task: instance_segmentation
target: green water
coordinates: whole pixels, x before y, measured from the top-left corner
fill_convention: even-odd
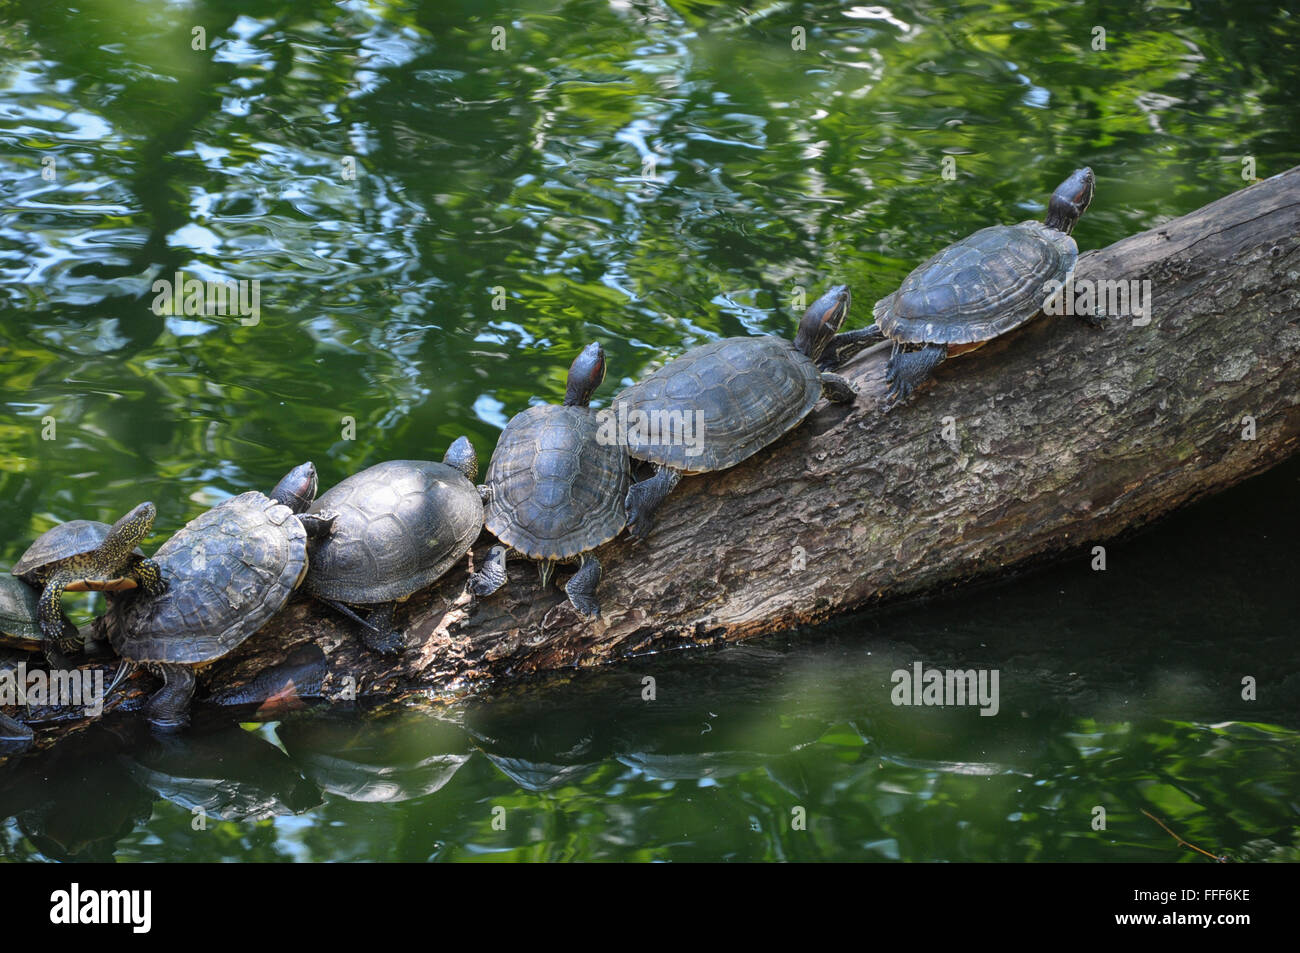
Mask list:
[[[0,565],[11,565],[36,533],[66,518],[113,519],[144,498],[158,504],[158,542],[205,506],[248,488],[267,488],[295,462],[315,460],[325,486],[380,459],[437,457],[462,432],[487,456],[504,421],[531,402],[559,400],[568,361],[590,339],[606,345],[611,384],[715,335],[790,331],[794,290],[850,282],[857,326],[918,260],[983,224],[1041,216],[1049,190],[1078,164],[1098,172],[1097,199],[1074,233],[1082,248],[1098,247],[1242,187],[1243,156],[1262,178],[1300,163],[1300,28],[1272,4],[751,4],[748,15],[717,3],[152,3],[94,0],[68,8],[33,0],[0,7]],[[238,858],[999,859],[1197,859],[1139,812],[1145,808],[1203,847],[1239,858],[1294,857],[1300,761],[1295,672],[1296,466],[1292,464],[1114,549],[1106,575],[1063,566],[961,600],[880,612],[820,631],[520,686],[498,698],[445,709],[299,716],[276,726],[205,725],[165,746],[121,723],[104,727],[42,759],[0,769],[0,857]],[[1001,668],[1002,716],[891,706],[889,672],[914,662]],[[260,320],[154,314],[152,281],[175,274],[260,280]],[[1260,679],[1259,701],[1240,701],[1242,675]],[[658,679],[657,701],[640,700],[645,674]],[[191,830],[195,803],[209,811],[208,830]],[[1107,832],[1091,830],[1096,805],[1109,812]],[[190,48],[201,24],[209,49]]]

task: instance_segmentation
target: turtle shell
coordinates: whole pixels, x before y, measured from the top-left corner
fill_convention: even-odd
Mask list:
[[[888,338],[901,343],[965,344],[982,343],[1014,329],[1040,313],[1046,300],[1045,284],[1050,281],[1064,282],[1073,271],[1078,255],[1077,243],[1068,235],[1034,220],[1015,225],[984,228],[944,249],[913,270],[895,293],[875,303],[874,318]]]
[[[38,605],[39,593],[30,586],[11,575],[0,575],[0,643],[33,650],[41,649],[43,636],[39,623]]]
[[[254,490],[232,498],[192,520],[158,549],[154,557],[167,581],[167,591],[154,597],[139,591],[111,598],[106,620],[108,636],[113,648],[124,658],[139,662],[201,664],[224,656],[259,629],[284,604],[304,575],[307,563],[306,531],[291,510]]]
[[[63,560],[94,551],[102,545],[112,528],[110,524],[87,520],[71,520],[53,527],[37,538],[11,570],[13,576],[26,577]],[[144,557],[144,551],[138,547],[133,551],[140,557]]]
[[[330,512],[336,517],[329,535],[310,544],[310,566],[305,585],[315,595],[348,603],[367,604],[402,599],[435,581],[469,550],[483,527],[483,506],[477,489],[460,470],[440,462],[400,460],[377,464],[340,482],[317,500],[309,512]]]
[[[734,466],[794,428],[810,413],[822,395],[822,381],[816,364],[786,339],[773,336],[724,338],[689,350],[615,397],[610,407],[625,434],[631,456],[687,473],[715,471]],[[694,446],[682,439],[662,439],[671,429],[670,420],[685,420],[703,430],[690,432],[698,441]],[[646,420],[650,442],[637,443],[636,420]],[[654,439],[655,420],[659,421],[659,440]]]
[[[487,528],[506,544],[529,558],[540,560],[568,560],[615,537],[626,525],[625,501],[630,481],[630,463],[627,453],[609,433],[602,437],[598,412],[584,406],[540,405],[526,409],[511,419],[498,440],[485,478],[492,495],[485,511]]]

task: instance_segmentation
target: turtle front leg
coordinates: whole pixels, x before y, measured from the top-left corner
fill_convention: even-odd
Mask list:
[[[506,566],[508,547],[501,545],[494,545],[489,551],[479,572],[471,575],[467,585],[471,594],[481,597],[490,596],[500,589],[508,580]]]
[[[189,709],[195,690],[196,680],[193,670],[187,666],[171,664],[156,664],[149,666],[152,671],[163,678],[164,684],[149,701],[146,712],[149,722],[159,731],[174,731],[186,727],[190,721]]]
[[[889,390],[890,404],[888,409],[908,399],[912,395],[913,390],[931,377],[935,369],[947,356],[947,349],[945,345],[927,344],[915,351],[895,350],[887,365],[886,380],[892,385]]]
[[[158,563],[152,559],[145,558],[138,561],[135,566],[132,574],[140,586],[147,594],[155,596],[160,595],[165,592],[167,587]]]
[[[594,620],[600,616],[600,607],[595,595],[596,590],[602,576],[602,567],[596,557],[584,553],[579,570],[569,580],[565,586],[565,590],[573,607],[585,618]]]
[[[821,378],[823,389],[823,395],[829,400],[836,403],[852,404],[857,395],[856,389],[844,378],[838,375],[829,373],[822,373]]]
[[[629,490],[625,502],[628,518],[628,532],[634,539],[643,540],[648,536],[653,526],[655,512],[679,481],[681,476],[677,471],[664,467],[657,467],[655,475],[646,480],[633,484]]]
[[[69,658],[70,655],[85,654],[85,646],[77,629],[60,611],[61,626],[59,638],[52,640],[45,639],[42,644],[43,653],[50,670],[70,670],[76,666]]]
[[[817,365],[823,371],[836,369],[857,353],[870,346],[885,340],[885,336],[876,323],[865,328],[836,334],[824,350]]]
[[[392,601],[375,605],[366,620],[368,627],[362,630],[362,639],[369,648],[383,655],[394,655],[402,653],[407,647],[405,634],[396,628],[394,623],[396,610],[396,603]]]
[[[58,648],[65,646],[67,642],[61,599],[68,580],[67,573],[57,572],[47,580],[38,602],[38,618],[47,649],[51,646]]]

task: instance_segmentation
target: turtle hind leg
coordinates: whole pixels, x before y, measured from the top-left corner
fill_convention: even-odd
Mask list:
[[[23,753],[29,748],[34,739],[34,732],[31,728],[0,713],[0,756],[9,756]]]
[[[193,671],[189,666],[170,664],[153,664],[149,669],[164,679],[163,687],[154,694],[147,705],[147,718],[152,726],[161,731],[175,731],[186,727],[190,720],[189,709],[195,690],[196,679]]]
[[[402,653],[407,647],[404,633],[397,629],[394,624],[397,603],[387,602],[374,606],[366,619],[367,627],[362,630],[362,639],[369,648],[383,655],[396,655]]]
[[[490,550],[482,565],[480,571],[469,576],[467,586],[472,595],[482,597],[490,596],[500,589],[508,580],[506,565],[508,549],[505,545],[494,545]]]
[[[406,648],[404,636],[392,628],[395,604],[390,602],[376,605],[369,614],[368,618],[364,618],[346,604],[338,601],[317,596],[319,600],[353,621],[360,627],[362,640],[371,649],[385,655],[398,654]]]
[[[887,363],[886,379],[890,384],[889,394],[891,407],[908,399],[912,395],[913,390],[931,377],[935,369],[947,356],[947,349],[945,345],[927,344],[917,350],[912,351],[896,350]]]
[[[653,526],[655,512],[679,481],[681,476],[677,471],[664,467],[657,467],[655,474],[646,480],[633,484],[629,490],[625,502],[628,518],[628,532],[634,539],[643,540],[648,536]]]
[[[818,362],[818,368],[823,371],[834,370],[860,351],[872,345],[884,341],[885,337],[878,324],[873,324],[865,328],[837,334],[827,346]]]
[[[586,618],[595,620],[600,614],[600,607],[595,595],[596,590],[602,575],[602,568],[599,562],[594,556],[584,555],[579,569],[568,581],[564,587],[570,602],[579,613]]]

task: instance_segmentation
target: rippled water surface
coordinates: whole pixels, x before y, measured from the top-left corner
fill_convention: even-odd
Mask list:
[[[293,462],[315,460],[325,486],[380,459],[437,457],[462,432],[486,455],[507,418],[532,402],[561,399],[564,369],[586,341],[602,341],[615,382],[715,336],[791,329],[793,290],[850,282],[857,325],[921,257],[983,225],[1041,216],[1051,187],[1081,163],[1098,172],[1097,198],[1074,235],[1088,249],[1187,212],[1241,186],[1244,157],[1262,178],[1299,163],[1300,37],[1296,16],[1269,3],[944,4],[633,2],[91,2],[68,6],[31,0],[0,6],[0,566],[12,565],[35,534],[66,518],[113,519],[144,498],[158,504],[158,541],[215,500],[272,484]],[[1063,566],[955,600],[876,613],[819,631],[518,686],[499,697],[447,708],[299,715],[275,725],[209,724],[168,743],[140,736],[131,722],[110,723],[41,759],[0,767],[0,858],[1004,859],[1197,859],[1139,812],[1147,809],[1213,853],[1294,859],[1300,758],[1294,637],[1298,468],[1293,463],[1113,549],[1106,575]],[[889,705],[890,672],[915,660],[1000,667],[1004,710],[998,718]],[[260,280],[260,320],[153,313],[153,281],[175,275]],[[1239,699],[1244,674],[1268,686],[1252,704]],[[1090,828],[1096,805],[1110,812],[1107,833]],[[654,704],[639,696],[647,673],[660,685]],[[196,805],[209,813],[208,830],[191,830]]]

